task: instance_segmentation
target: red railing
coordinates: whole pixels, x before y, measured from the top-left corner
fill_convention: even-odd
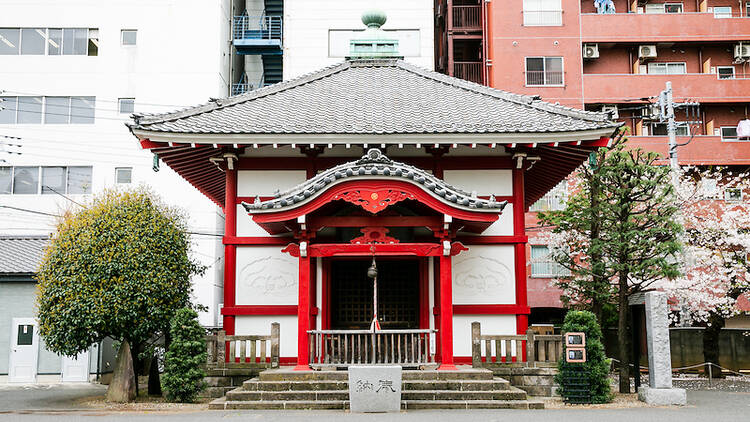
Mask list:
[[[457,5],[452,7],[452,19],[453,29],[475,29],[477,30],[482,28],[482,20],[481,5]]]
[[[473,61],[471,62],[454,62],[454,69],[453,76],[462,79],[481,84],[483,84],[482,61]]]

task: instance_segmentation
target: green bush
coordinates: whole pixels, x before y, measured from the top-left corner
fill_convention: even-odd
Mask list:
[[[194,402],[197,396],[206,386],[204,380],[206,374],[203,366],[206,360],[206,353],[205,332],[198,322],[196,312],[189,308],[179,309],[171,322],[170,333],[172,339],[165,357],[165,372],[162,378],[168,400],[179,402]]]
[[[569,363],[565,358],[567,351],[564,345],[563,359],[558,362],[558,373],[554,379],[559,386],[558,392],[566,400],[572,399],[575,394],[568,382],[583,370],[583,379],[588,382],[591,403],[606,403],[612,401],[612,394],[608,375],[609,375],[610,360],[606,358],[602,341],[602,333],[595,315],[588,311],[569,311],[565,317],[562,329],[563,333],[572,332],[583,332],[586,336],[586,363]]]

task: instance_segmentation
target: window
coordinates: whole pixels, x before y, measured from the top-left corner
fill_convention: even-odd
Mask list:
[[[0,194],[86,194],[91,193],[92,175],[92,167],[88,166],[69,167],[55,166],[40,167],[36,166],[22,166],[18,167],[0,167]]]
[[[559,210],[563,210],[565,207],[568,195],[567,180],[564,180],[555,187],[536,202],[530,207],[529,211],[532,212]]]
[[[544,278],[562,277],[570,275],[570,271],[554,261],[550,256],[550,252],[547,246],[541,245],[531,245],[531,277]]]
[[[714,6],[713,8],[714,18],[731,18],[732,16],[732,7],[730,6]]]
[[[134,98],[120,98],[119,100],[118,98],[118,103],[119,113],[122,114],[130,114],[134,112]]]
[[[94,56],[98,55],[98,29],[91,28],[0,28],[0,55],[79,55],[85,55]]]
[[[562,13],[561,0],[523,0],[523,22],[524,26],[562,26]]]
[[[132,168],[130,167],[115,168],[115,182],[118,184],[130,184],[132,181]]]
[[[39,171],[39,167],[14,167],[13,186],[13,194],[38,194]]]
[[[668,136],[668,128],[667,123],[650,123],[651,131],[651,136]],[[689,127],[687,122],[676,122],[676,136],[689,136]]]
[[[0,124],[90,124],[94,123],[95,113],[95,97],[0,97],[3,108],[0,112]]]
[[[735,126],[730,126],[726,127],[722,126],[724,127],[720,127],[721,139],[723,141],[738,141],[739,139],[737,135],[737,127]]]
[[[15,55],[19,54],[20,42],[20,28],[0,28],[0,55]]]
[[[735,70],[734,66],[718,66],[717,69],[717,75],[718,79],[734,79],[735,77]]]
[[[137,30],[127,30],[123,29],[122,31],[121,29],[121,45],[126,46],[134,46],[136,45],[137,35]]]
[[[562,57],[526,57],[526,85],[531,86],[563,86],[563,61]]]
[[[745,7],[746,5],[745,16],[746,17],[750,17],[750,2],[746,2]]]
[[[683,3],[650,3],[645,5],[645,13],[657,13],[655,14],[664,13],[682,13],[683,9]]]
[[[743,193],[741,189],[737,188],[726,188],[724,192],[724,199],[727,201],[741,201],[743,198]]]
[[[675,62],[663,63],[653,62],[647,64],[647,74],[686,74],[686,63],[682,62]]]

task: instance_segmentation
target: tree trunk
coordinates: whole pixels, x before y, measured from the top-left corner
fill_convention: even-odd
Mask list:
[[[127,340],[123,340],[118,353],[113,374],[112,380],[109,385],[106,395],[106,400],[112,402],[123,403],[133,401],[136,397],[135,379],[136,379],[130,346]]]
[[[719,344],[719,335],[721,330],[725,325],[725,321],[723,317],[716,313],[712,313],[708,320],[708,324],[703,334],[703,353],[705,362],[709,362],[719,366],[719,357],[720,353]],[[713,366],[711,374],[713,378],[722,378],[723,376],[721,369],[717,366]]]
[[[148,384],[148,395],[162,396],[162,392],[160,380],[159,368],[158,355],[154,354],[150,361],[149,369]]]
[[[595,242],[599,240],[601,223],[600,206],[600,190],[598,169],[600,164],[597,161],[597,167],[592,170],[590,186],[590,203],[591,209],[590,232],[590,244],[591,252],[589,253],[591,261],[592,278],[594,291],[591,305],[592,311],[595,315],[600,326],[603,328],[603,305],[602,300],[598,297],[599,289],[602,288],[605,282],[603,272],[602,254],[600,249],[593,247]]]
[[[627,280],[628,275],[626,271],[619,274],[619,293],[618,297],[619,307],[618,336],[618,353],[620,362],[619,373],[619,393],[630,393],[630,363],[629,332],[628,328],[629,316],[629,310]]]

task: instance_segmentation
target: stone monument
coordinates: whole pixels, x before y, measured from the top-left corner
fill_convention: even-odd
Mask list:
[[[638,294],[631,297],[630,305],[645,305],[649,375],[649,386],[641,386],[638,390],[638,399],[649,404],[662,405],[686,405],[686,390],[672,387],[672,371],[667,298],[665,292],[652,291],[644,294]]]
[[[402,372],[401,366],[363,366],[350,366],[348,370],[350,409],[352,413],[377,412],[399,412],[401,402]]]

